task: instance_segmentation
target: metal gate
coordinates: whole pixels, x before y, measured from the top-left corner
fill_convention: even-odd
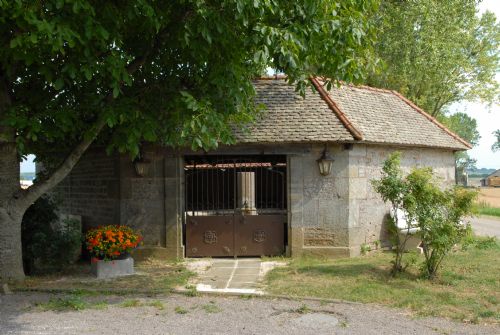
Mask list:
[[[187,257],[245,256],[282,255],[285,249],[287,216],[286,211],[287,200],[286,191],[286,156],[205,156],[185,156],[185,220],[184,235]]]

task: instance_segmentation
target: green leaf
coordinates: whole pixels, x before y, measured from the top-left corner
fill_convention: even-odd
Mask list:
[[[64,80],[62,78],[58,78],[55,82],[54,84],[54,88],[57,90],[61,90],[64,86]]]

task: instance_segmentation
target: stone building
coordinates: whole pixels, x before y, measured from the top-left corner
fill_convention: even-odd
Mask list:
[[[142,149],[146,162],[131,162],[127,155],[108,155],[100,148],[96,147],[88,151],[71,173],[55,190],[63,201],[61,211],[81,216],[84,228],[107,224],[129,225],[141,230],[145,238],[139,255],[172,258],[207,256],[240,256],[320,254],[335,257],[358,256],[362,244],[386,243],[387,239],[384,223],[389,210],[374,191],[369,181],[380,177],[382,163],[392,151],[401,151],[403,168],[430,166],[448,184],[453,184],[455,177],[454,151],[470,149],[469,145],[397,92],[372,88],[347,85],[327,91],[319,79],[311,79],[316,90],[308,90],[304,99],[282,79],[262,79],[256,81],[257,103],[263,103],[267,108],[248,132],[236,130],[237,145],[220,147],[216,152],[203,153],[146,145]],[[319,163],[331,163],[331,170],[320,173]]]

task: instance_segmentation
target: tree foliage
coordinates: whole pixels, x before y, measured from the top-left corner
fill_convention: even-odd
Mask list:
[[[495,131],[494,130],[493,134],[496,138],[496,142],[492,145],[492,151],[495,151],[500,150],[500,129]]]
[[[13,99],[6,115],[0,121],[15,129],[20,154],[35,153],[40,157],[49,153],[52,148],[69,151],[84,137],[95,137],[100,120],[105,124],[100,139],[109,149],[138,154],[140,141],[155,141],[167,145],[209,149],[215,148],[219,142],[232,143],[231,126],[250,121],[253,115],[251,80],[269,66],[287,74],[290,81],[304,91],[309,75],[325,75],[336,80],[360,81],[369,62],[372,37],[368,17],[376,8],[376,1],[285,1],[275,0],[253,1],[234,0],[216,1],[127,1],[54,0],[50,1],[0,1],[0,23],[2,27],[0,57],[0,75]]]
[[[477,120],[462,112],[458,112],[451,115],[441,115],[437,117],[443,124],[453,131],[463,139],[467,141],[474,146],[478,144],[480,137],[481,137],[477,128]],[[470,170],[476,168],[477,160],[470,157],[467,152],[462,151],[455,153],[456,166],[458,170],[463,171]]]
[[[500,49],[500,26],[492,12],[486,12],[479,17],[478,12],[478,0],[459,0],[441,1],[429,0],[413,1],[383,0],[376,21],[380,28],[376,53],[383,63],[382,70],[371,74],[367,82],[377,87],[385,87],[399,91],[435,117],[444,111],[453,102],[478,99],[490,103],[498,103],[500,95],[499,86],[495,76],[499,69]]]
[[[166,1],[144,0],[103,1],[91,0],[50,0],[44,1],[0,0],[0,150],[2,154],[0,180],[0,280],[7,278],[23,279],[20,227],[23,213],[38,198],[64,179],[91,144],[97,143],[106,147],[108,151],[128,152],[133,157],[139,155],[141,143],[150,142],[177,147],[190,147],[194,150],[216,148],[219,143],[233,144],[232,128],[248,123],[255,115],[253,79],[270,67],[286,74],[290,83],[303,93],[307,87],[309,75],[327,76],[334,81],[361,81],[372,60],[373,24],[371,17],[377,8],[378,0],[303,0],[299,1],[271,0],[178,0]],[[49,171],[26,191],[19,188],[19,157],[32,152],[44,162]]]

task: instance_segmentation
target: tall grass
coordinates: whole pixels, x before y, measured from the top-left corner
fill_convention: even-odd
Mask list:
[[[491,206],[491,205],[484,201],[481,201],[476,204],[476,210],[478,214],[483,215],[495,216],[500,217],[500,208],[494,207]]]

